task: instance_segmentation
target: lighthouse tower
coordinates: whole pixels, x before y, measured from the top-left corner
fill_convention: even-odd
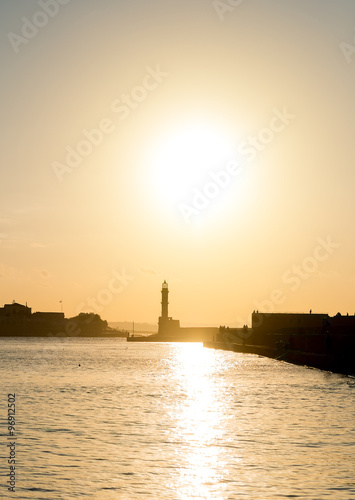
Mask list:
[[[162,285],[162,291],[161,289],[162,296],[162,303],[161,301],[162,308],[161,317],[163,320],[167,320],[168,318],[168,303],[169,305],[168,298],[169,289],[168,291],[168,285],[164,279],[164,283]]]
[[[180,325],[179,320],[174,320],[168,316],[168,293],[169,295],[168,285],[166,281],[163,282],[161,292],[162,296],[161,307],[162,305],[161,314],[159,318],[159,324],[158,333],[166,336],[174,334],[175,335],[180,331]]]

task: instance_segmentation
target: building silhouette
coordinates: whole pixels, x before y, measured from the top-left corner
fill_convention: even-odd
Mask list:
[[[11,304],[5,304],[4,307],[0,307],[0,336],[39,336],[37,335],[43,336],[51,333],[55,333],[64,329],[64,321],[65,323],[64,313],[54,312],[38,312],[32,313],[32,309],[26,305],[25,305],[14,302]]]

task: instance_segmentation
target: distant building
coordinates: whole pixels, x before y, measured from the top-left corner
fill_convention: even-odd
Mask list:
[[[288,349],[308,353],[316,353],[319,355],[331,355],[336,356],[341,365],[343,358],[348,360],[343,362],[348,365],[354,364],[353,357],[350,364],[350,359],[355,351],[355,316],[342,316],[339,312],[336,316],[332,317],[327,314],[301,313],[260,313],[255,311],[252,315],[252,335],[248,342],[253,345],[268,346],[273,348],[283,346]]]
[[[64,318],[64,313],[58,312],[36,312],[32,314],[32,319],[34,319],[40,321],[54,322],[63,320]]]
[[[23,317],[27,317],[31,316],[31,308],[28,307],[15,302],[11,304],[5,304],[3,308],[0,308],[0,317],[5,318]]]
[[[320,330],[325,319],[329,318],[328,314],[300,313],[261,313],[253,311],[252,316],[252,328],[254,333],[262,332],[265,333],[276,333],[281,331],[292,333],[297,333],[297,331],[314,330]]]
[[[0,308],[0,336],[45,336],[57,333],[64,330],[64,324],[65,320],[64,313],[52,312],[37,312],[33,313],[30,307],[15,302],[11,304],[5,304],[4,307]]]

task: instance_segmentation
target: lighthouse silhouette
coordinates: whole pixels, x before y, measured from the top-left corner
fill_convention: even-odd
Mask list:
[[[168,289],[168,285],[164,279],[164,283],[162,285],[162,291],[161,289],[162,297],[162,301],[161,303],[162,307],[161,318],[163,319],[167,319],[168,317],[168,303],[169,305],[168,298],[169,291]]]
[[[162,296],[161,305],[161,315],[159,318],[159,323],[158,334],[169,335],[178,333],[180,330],[180,324],[179,320],[173,320],[168,314],[168,303],[169,305],[168,297],[169,291],[168,287],[168,283],[164,279],[161,292]]]

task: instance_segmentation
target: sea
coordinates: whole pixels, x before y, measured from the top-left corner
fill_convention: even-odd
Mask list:
[[[0,499],[49,499],[146,500],[231,499],[274,500],[278,499],[345,500],[355,499],[355,378],[294,365],[259,356],[205,348],[199,343],[127,343],[125,339],[83,338],[4,338],[0,339]]]

